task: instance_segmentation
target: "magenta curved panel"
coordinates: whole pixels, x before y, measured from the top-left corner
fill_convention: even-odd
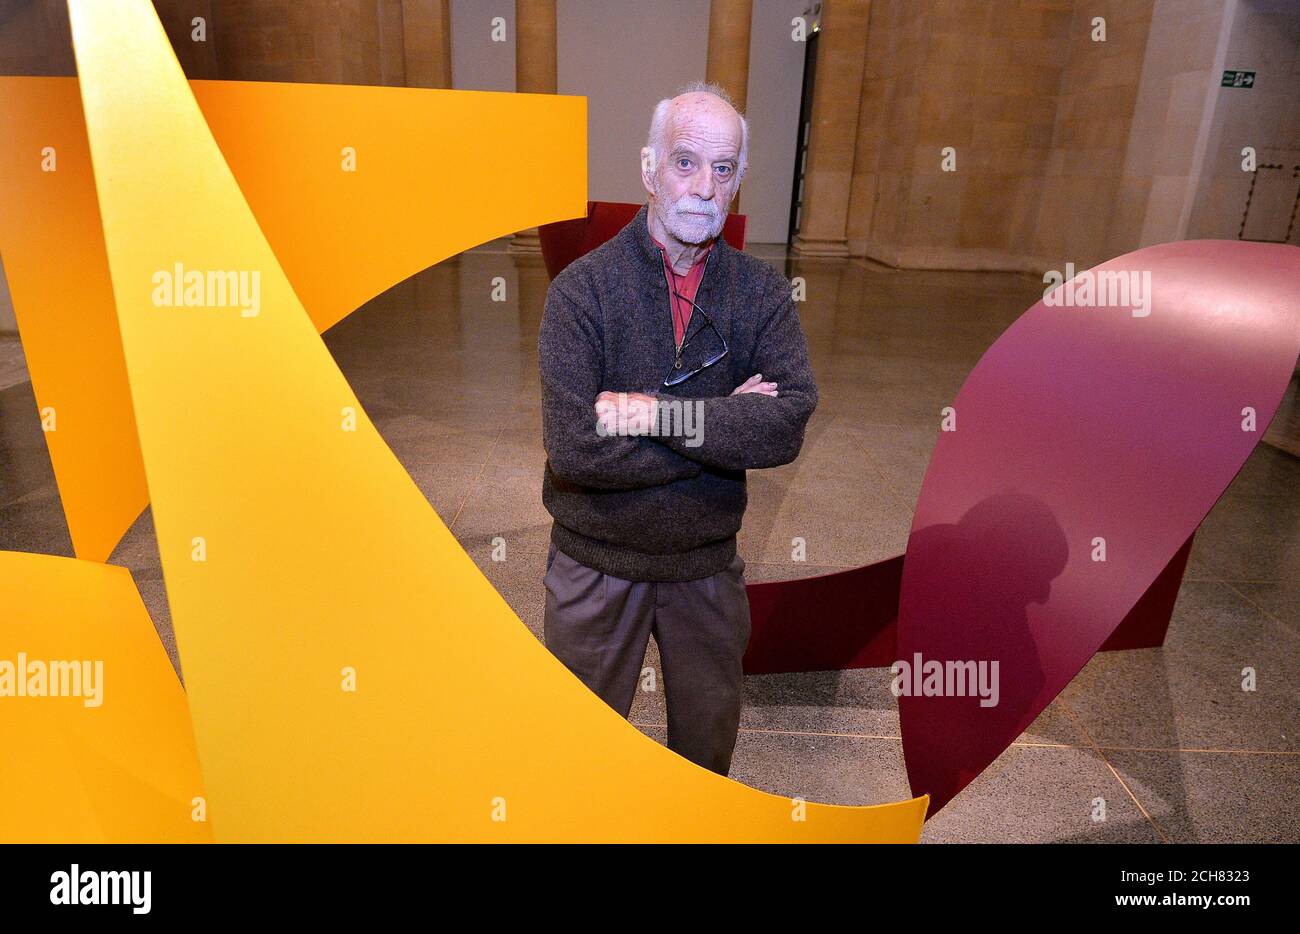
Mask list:
[[[1116,273],[1150,292],[1120,305],[1053,307],[1038,301],[993,344],[968,377],[954,402],[957,430],[941,433],[923,483],[903,564],[898,623],[898,658],[915,666],[899,699],[904,753],[913,794],[931,794],[931,815],[939,810],[1022,732],[1100,648],[1165,574],[1186,559],[1185,544],[1251,453],[1279,405],[1300,353],[1300,249],[1284,245],[1230,241],[1185,241],[1146,248],[1100,265],[1073,282],[1076,302],[1083,282]]]

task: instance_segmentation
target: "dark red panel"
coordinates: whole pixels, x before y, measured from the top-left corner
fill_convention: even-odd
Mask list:
[[[749,584],[747,588],[751,610],[752,634],[744,662],[745,674],[761,674],[887,667],[899,658],[897,643],[897,616],[904,555],[866,566],[821,576]],[[1191,546],[1190,538],[1102,646],[1101,651],[1157,647],[1163,644]]]
[[[887,666],[897,658],[895,626],[904,559],[902,555],[870,565],[827,575],[785,581],[748,584],[747,589],[751,613],[751,639],[743,662],[746,674],[833,670]]]
[[[1283,245],[1229,241],[1189,241],[1151,247],[1110,261],[1091,271],[1150,273],[1150,315],[1135,317],[1129,307],[1051,307],[1037,302],[984,354],[954,401],[957,431],[941,433],[922,487],[906,554],[900,599],[899,658],[938,663],[945,672],[967,662],[998,666],[997,704],[982,706],[980,696],[902,696],[900,700],[903,746],[913,793],[930,793],[932,815],[1001,753],[1079,671],[1170,567],[1169,575],[1148,599],[1160,605],[1176,590],[1174,566],[1193,532],[1245,462],[1276,410],[1300,353],[1300,249]],[[1254,431],[1243,430],[1243,408],[1257,413]],[[1094,560],[1095,539],[1105,539],[1106,561]]]

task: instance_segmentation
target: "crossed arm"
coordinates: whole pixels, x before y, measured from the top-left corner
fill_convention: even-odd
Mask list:
[[[701,399],[601,391],[595,326],[556,290],[549,294],[541,332],[544,436],[553,472],[565,479],[596,488],[625,489],[654,486],[697,475],[704,466],[728,470],[760,469],[792,462],[801,448],[806,424],[818,400],[808,360],[806,346],[787,284],[766,290],[755,311],[761,316],[752,363],[757,372],[727,396]],[[655,407],[666,402],[700,406],[699,433],[691,437],[647,433]]]
[[[554,287],[548,291],[539,337],[544,447],[553,473],[564,480],[597,489],[624,490],[656,486],[699,475],[702,465],[643,437],[605,435],[598,431],[594,402],[601,390],[599,382],[603,367],[599,354],[600,340],[596,327],[580,306]]]

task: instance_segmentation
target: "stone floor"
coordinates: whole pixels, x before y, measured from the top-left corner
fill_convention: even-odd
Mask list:
[[[1300,458],[1262,444],[1201,528],[1164,648],[1098,655],[1003,757],[926,826],[925,841],[1300,841],[1295,791],[1300,785]],[[857,260],[785,260],[781,250],[756,250],[808,284],[801,315],[822,397],[797,463],[751,475],[751,505],[739,543],[752,580],[802,576],[877,560],[904,551],[914,504],[944,406],[988,345],[1042,292],[1036,279],[1009,274],[894,271]],[[441,264],[393,288],[330,330],[325,341],[381,432],[447,524],[534,634],[541,635],[544,561],[550,519],[540,503],[542,451],[535,336],[548,279],[536,259],[511,256],[496,242]],[[908,795],[889,674],[882,670],[750,677],[732,777],[773,793],[846,804],[889,802]],[[72,552],[31,394],[14,341],[0,343],[0,548],[68,555]],[[148,510],[110,559],[131,568],[173,662],[178,663]],[[641,693],[631,716],[636,726],[662,742],[665,721],[662,694]],[[1257,692],[1239,690],[1240,670],[1249,664],[1260,672]],[[795,535],[807,539],[807,562],[789,560]],[[507,542],[507,561],[493,562],[490,542],[499,535]],[[504,277],[508,301],[492,302],[493,278]],[[1105,822],[1090,817],[1098,797],[1105,800]],[[1296,419],[1294,384],[1282,418]],[[647,664],[658,664],[652,642]]]

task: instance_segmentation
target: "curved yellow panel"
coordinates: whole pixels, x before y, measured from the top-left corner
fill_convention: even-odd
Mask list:
[[[5,751],[0,769],[0,842],[211,842],[210,824],[193,819],[202,813],[203,787],[186,698],[127,569],[73,559],[0,551],[0,733]]]
[[[162,559],[215,833],[218,840],[667,840],[916,841],[925,812],[926,798],[867,808],[791,804],[693,765],[644,736],[590,693],[528,632],[455,541],[361,410],[280,266],[214,140],[148,3],[72,1],[73,35],[123,346]],[[182,272],[229,271],[260,283],[258,300],[190,305],[158,286],[179,263]],[[478,205],[498,231],[525,227],[540,218],[489,198]],[[501,108],[495,118],[520,122],[524,137],[550,133],[545,112]],[[553,165],[557,190],[568,190],[581,160]],[[449,241],[462,218],[441,215]]]
[[[275,255],[317,328],[323,331],[378,294],[420,270],[468,248],[514,232],[517,217],[534,225],[583,215],[587,204],[585,97],[475,91],[194,80],[190,85],[205,119]]]
[[[40,417],[74,551],[78,557],[103,562],[149,502],[114,308],[83,115],[75,78],[0,77],[0,248]]]
[[[586,205],[586,99],[582,97],[400,88],[241,82],[190,82],[211,129],[274,252],[318,329],[323,331],[377,294],[448,256],[510,232],[515,216],[541,223],[582,214]],[[0,245],[39,408],[54,408],[56,429],[45,435],[76,555],[105,561],[148,501],[115,316],[77,78],[0,77]],[[49,275],[50,251],[58,250],[60,272]]]

